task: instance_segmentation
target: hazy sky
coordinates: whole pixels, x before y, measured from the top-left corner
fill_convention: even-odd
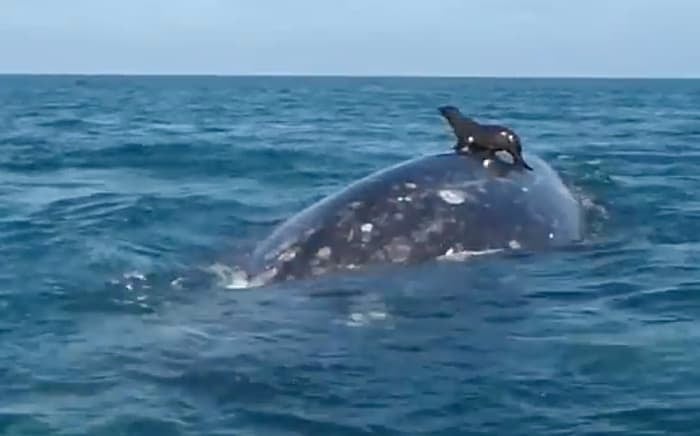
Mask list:
[[[633,76],[700,77],[700,0],[60,0],[0,0],[0,73],[150,73],[269,74],[563,76]]]

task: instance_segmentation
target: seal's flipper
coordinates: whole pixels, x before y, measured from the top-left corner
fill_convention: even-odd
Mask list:
[[[507,151],[511,156],[513,159],[513,164],[515,165],[519,165],[530,171],[534,171],[532,167],[528,165],[524,159],[521,152],[519,151],[507,150]]]

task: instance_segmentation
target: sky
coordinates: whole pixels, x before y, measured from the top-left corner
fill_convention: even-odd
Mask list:
[[[346,75],[564,77],[700,77],[700,0],[60,0],[0,0],[0,73],[210,74],[231,75],[271,74],[318,75]]]

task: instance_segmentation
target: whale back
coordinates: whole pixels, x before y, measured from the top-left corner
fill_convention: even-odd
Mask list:
[[[581,213],[577,202],[554,171],[542,160],[535,156],[528,156],[534,171],[530,172],[497,160],[485,168],[482,156],[446,153],[417,158],[374,173],[319,201],[284,222],[256,247],[249,268],[252,275],[264,274],[277,280],[315,276],[339,269],[353,269],[370,264],[420,262],[452,253],[510,248],[540,249],[579,240],[582,233]]]

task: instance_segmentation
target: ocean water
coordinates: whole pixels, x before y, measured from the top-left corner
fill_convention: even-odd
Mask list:
[[[700,426],[700,101],[700,80],[569,80],[354,78],[98,77],[0,76],[0,435],[230,435],[691,434]],[[585,205],[588,228],[584,244],[535,255],[479,257],[468,262],[431,263],[240,290],[230,289],[231,267],[278,223],[310,204],[369,173],[419,155],[444,151],[454,141],[435,107],[450,103],[481,120],[505,123],[520,133],[526,149],[549,161]]]

